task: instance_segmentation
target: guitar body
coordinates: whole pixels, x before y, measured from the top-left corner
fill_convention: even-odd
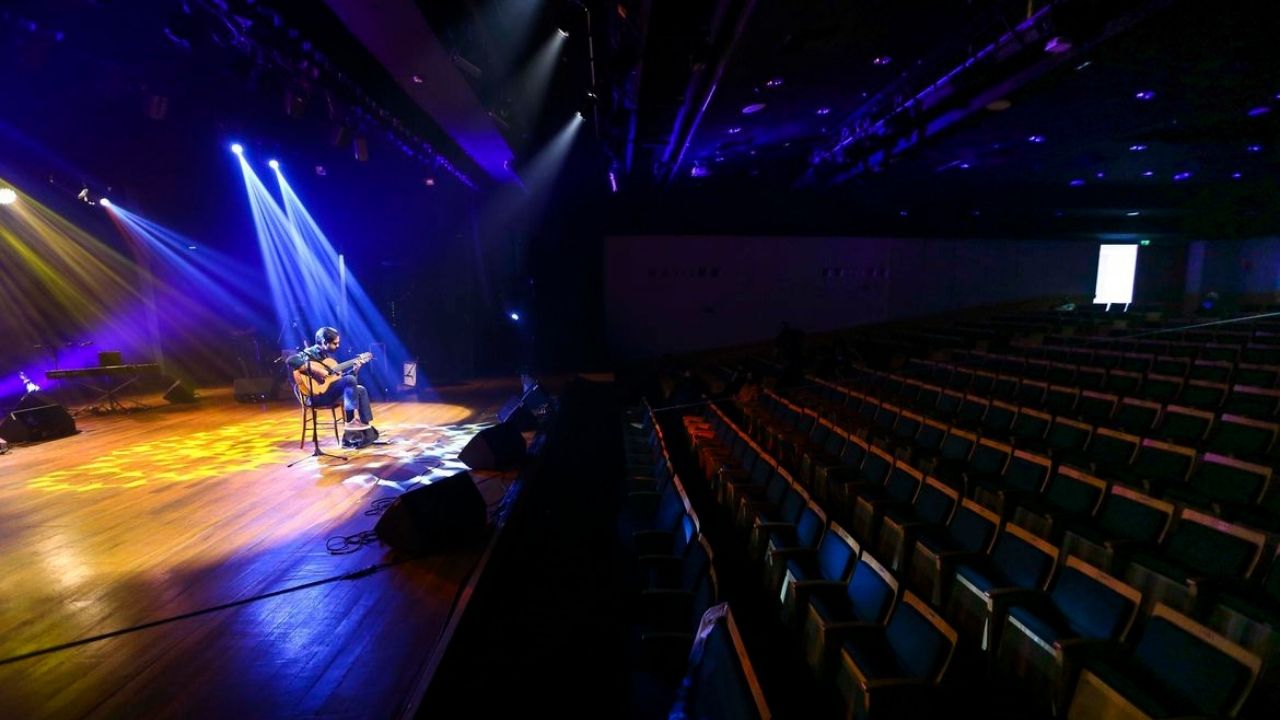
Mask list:
[[[293,371],[293,379],[301,394],[306,397],[322,395],[326,392],[350,369],[357,369],[362,365],[372,359],[372,354],[366,352],[351,360],[341,363],[331,358],[327,358],[322,361],[309,359],[301,366]]]

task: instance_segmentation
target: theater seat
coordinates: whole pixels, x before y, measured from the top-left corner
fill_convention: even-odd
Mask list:
[[[941,606],[950,587],[951,575],[956,563],[985,553],[993,541],[1000,524],[999,516],[965,498],[946,526],[921,533],[909,557],[906,572],[907,586],[937,606]]]
[[[779,526],[768,533],[765,545],[763,577],[764,585],[770,595],[776,596],[785,571],[788,558],[793,557],[798,553],[811,553],[816,551],[826,531],[827,521],[826,515],[816,503],[809,501],[794,524]]]
[[[956,646],[957,633],[919,598],[907,591],[884,626],[864,626],[852,631],[842,645],[836,684],[846,703],[848,717],[864,720],[875,718],[924,717],[938,711],[939,686],[947,671]]]
[[[902,569],[917,537],[923,532],[939,529],[946,524],[960,503],[959,494],[957,490],[942,483],[930,476],[926,478],[912,504],[908,506],[887,508],[882,520],[873,552],[879,558],[883,558],[889,567],[896,572]]]
[[[678,695],[668,714],[669,718],[697,718],[701,720],[766,720],[772,716],[753,666],[727,603],[721,603],[710,608],[702,617],[689,657],[688,666]]]
[[[1208,626],[1232,641],[1259,656],[1264,664],[1258,686],[1246,709],[1246,715],[1261,717],[1280,705],[1280,548],[1270,558],[1269,567],[1258,585],[1241,582],[1221,590],[1212,603],[1207,622]],[[1249,714],[1250,707],[1257,710]]]
[[[1031,700],[1036,710],[1058,715],[1064,711],[1081,662],[1124,641],[1137,615],[1141,602],[1141,593],[1076,557],[1069,557],[1048,593],[1028,595],[1009,604],[1000,622],[1003,626],[996,652],[996,669],[1001,677],[1013,679]]]
[[[1064,524],[1070,521],[1087,521],[1097,509],[1106,493],[1107,486],[1105,482],[1076,469],[1063,466],[1051,478],[1042,495],[1019,498],[1011,514],[1011,521],[1048,540],[1056,542],[1062,537]]]
[[[1145,624],[1141,637],[1131,654],[1113,659],[1091,661],[1083,668],[1066,715],[1071,720],[1102,718],[1166,718],[1192,716],[1235,717],[1254,686],[1261,663],[1258,657],[1171,608],[1159,603]]]
[[[1117,550],[1136,543],[1156,543],[1162,539],[1172,522],[1175,507],[1170,503],[1155,499],[1129,488],[1114,484],[1105,497],[1095,517],[1087,520],[1065,522],[1062,544],[1063,554],[1080,556],[1091,564],[1114,573]]]
[[[803,615],[807,608],[809,596],[812,589],[826,584],[845,585],[861,553],[860,545],[839,525],[833,523],[827,528],[816,550],[810,551],[795,549],[785,553],[783,577],[779,593],[782,620],[790,626],[803,622]]]
[[[1194,613],[1204,598],[1203,591],[1211,584],[1251,578],[1259,563],[1266,540],[1263,533],[1241,526],[1231,524],[1185,507],[1163,544],[1159,547],[1141,546],[1129,557],[1123,575],[1125,580],[1142,591],[1148,604],[1160,602],[1182,612]]]
[[[946,604],[946,619],[968,640],[973,640],[984,651],[994,648],[1000,626],[994,622],[1002,613],[1005,604],[1023,596],[1024,592],[1042,590],[1047,584],[1058,560],[1059,549],[1014,524],[1006,524],[996,540],[989,555],[968,559],[958,564],[954,574],[954,583]]]
[[[848,582],[842,585],[831,583],[811,585],[809,601],[804,615],[803,636],[804,651],[807,663],[819,678],[832,678],[834,657],[847,631],[870,624],[880,624],[887,617],[899,590],[898,581],[874,558],[865,552],[856,565]]]

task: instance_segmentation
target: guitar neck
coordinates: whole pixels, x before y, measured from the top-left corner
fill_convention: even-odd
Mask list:
[[[363,356],[359,356],[350,360],[337,364],[332,370],[340,373],[345,372],[357,363],[363,360]]]

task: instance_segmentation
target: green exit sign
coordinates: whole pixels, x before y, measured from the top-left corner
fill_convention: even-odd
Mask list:
[[[1149,246],[1152,242],[1148,239],[1144,239],[1139,242],[1140,246]]]

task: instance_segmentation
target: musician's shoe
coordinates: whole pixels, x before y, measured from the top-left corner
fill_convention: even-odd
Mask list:
[[[345,429],[358,431],[363,430],[367,430],[370,426],[366,423],[356,420],[345,423]]]

